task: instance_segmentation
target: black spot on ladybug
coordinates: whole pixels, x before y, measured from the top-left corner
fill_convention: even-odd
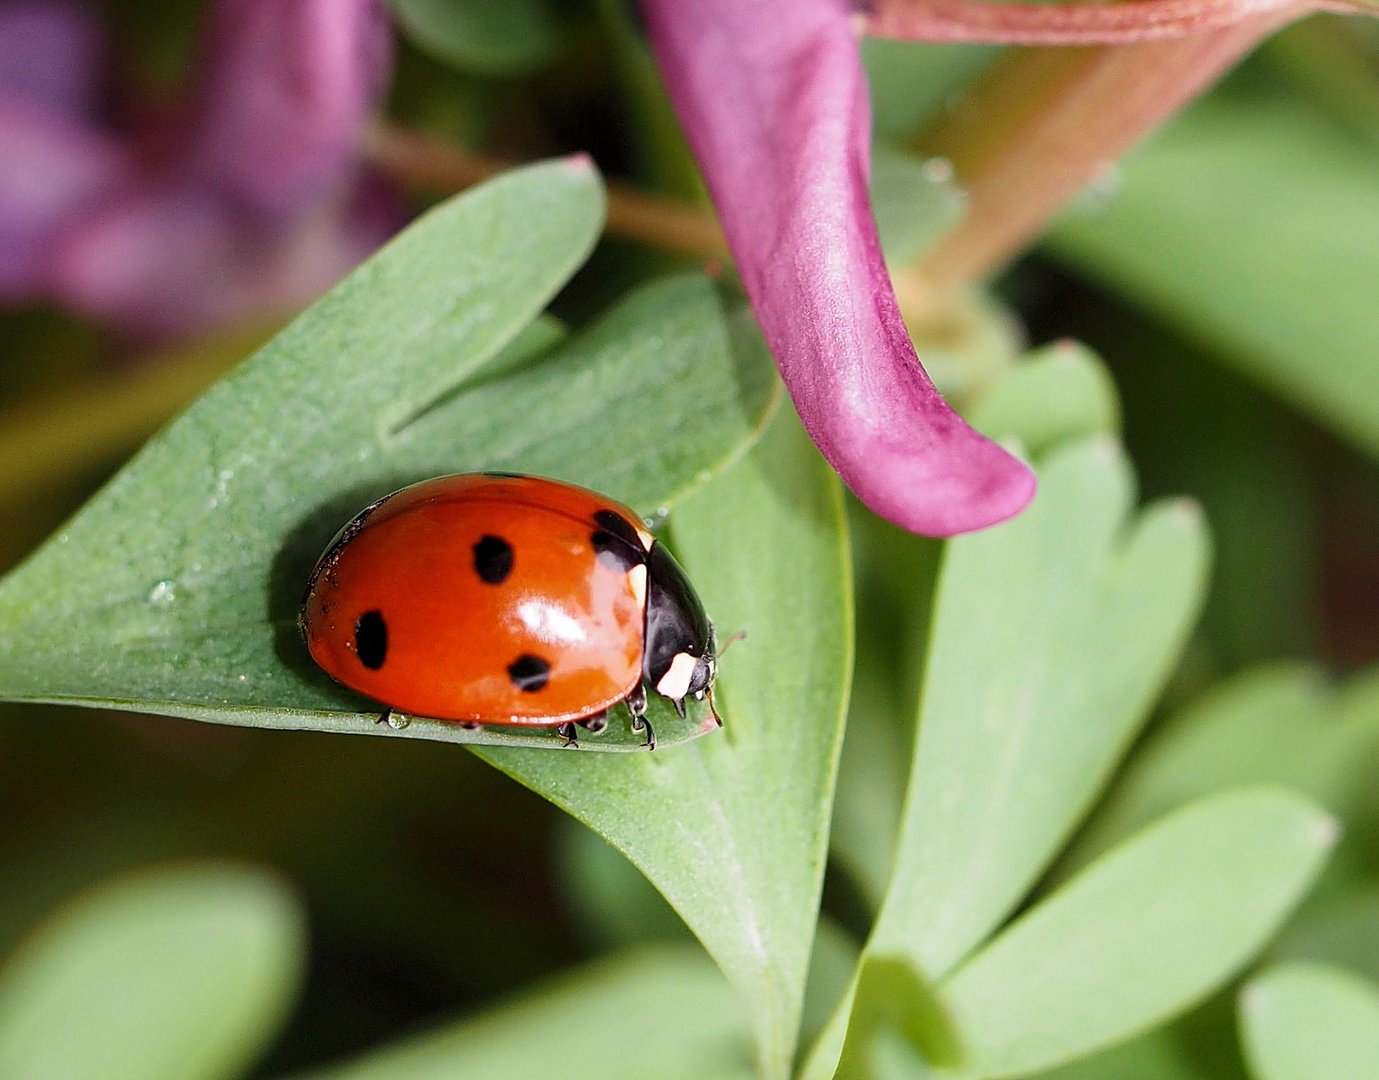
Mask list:
[[[497,471],[486,471],[481,474],[489,478],[510,479],[524,479],[525,475],[520,473]]]
[[[645,549],[640,535],[634,525],[616,512],[607,510],[599,510],[594,515],[594,520],[600,528],[616,537],[636,550],[644,553]]]
[[[512,571],[514,560],[513,548],[502,538],[491,535],[484,535],[473,547],[475,570],[481,580],[488,584],[496,585],[505,581]]]
[[[373,671],[381,668],[386,658],[388,639],[386,624],[379,610],[371,610],[360,616],[356,623],[354,637],[356,654],[363,665]]]
[[[536,692],[545,687],[549,679],[550,665],[541,658],[531,654],[523,654],[508,666],[507,670],[511,681],[516,687],[524,692]]]
[[[626,573],[636,566],[645,563],[645,555],[639,546],[633,547],[610,531],[598,530],[591,534],[590,540],[600,564],[618,573]]]

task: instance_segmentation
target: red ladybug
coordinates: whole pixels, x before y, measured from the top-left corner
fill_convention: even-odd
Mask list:
[[[368,506],[340,531],[310,574],[299,622],[312,658],[334,679],[401,712],[470,724],[551,726],[570,743],[577,723],[593,733],[604,729],[609,707],[624,701],[652,749],[655,736],[646,720],[647,686],[669,699],[683,718],[685,697],[710,698],[717,668],[714,628],[683,570],[629,508],[580,487],[534,476],[484,472],[442,477],[411,485]]]

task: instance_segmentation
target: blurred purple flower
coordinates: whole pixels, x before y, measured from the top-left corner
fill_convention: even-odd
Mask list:
[[[989,526],[1017,514],[1034,495],[1034,476],[1026,466],[973,430],[948,407],[925,374],[909,339],[882,256],[868,197],[871,114],[850,3],[839,0],[641,0],[653,49],[718,211],[747,293],[797,410],[819,449],[863,502],[882,516],[913,532],[944,537]]]
[[[208,65],[200,87],[200,98],[188,142],[188,172],[205,183],[220,186],[248,204],[273,214],[313,201],[353,168],[362,131],[387,89],[391,72],[391,38],[386,12],[377,0],[216,0],[204,46]]]
[[[386,87],[391,61],[389,27],[380,0],[218,0],[214,3],[187,111],[162,129],[119,133],[101,124],[104,44],[100,28],[86,9],[56,0],[27,0],[0,7],[0,302],[49,301],[101,318],[141,336],[170,337],[239,319],[291,310],[320,292],[380,244],[403,222],[400,204],[359,162],[358,147],[365,125]]]

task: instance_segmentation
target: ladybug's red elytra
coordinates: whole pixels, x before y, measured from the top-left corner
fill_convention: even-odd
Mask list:
[[[632,510],[593,492],[558,481],[523,474],[481,473],[440,477],[403,488],[361,511],[332,541],[310,575],[299,621],[310,655],[335,680],[403,713],[471,724],[548,726],[573,743],[576,723],[592,733],[605,729],[609,707],[624,701],[651,749],[656,741],[646,717],[647,687],[669,700],[683,718],[685,697],[711,700],[717,657],[714,628],[685,573]]]

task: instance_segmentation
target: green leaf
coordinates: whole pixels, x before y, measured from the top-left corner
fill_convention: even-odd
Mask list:
[[[741,1007],[722,978],[698,949],[664,947],[614,955],[572,972],[478,1016],[367,1055],[354,1062],[310,1074],[310,1080],[453,1080],[458,1077],[509,1080],[543,1077],[584,1080],[750,1080],[748,1033]]]
[[[783,411],[755,451],[682,505],[670,521],[675,545],[721,634],[748,633],[720,662],[720,703],[725,730],[674,752],[601,759],[517,750],[483,751],[486,758],[587,823],[627,855],[671,902],[727,974],[749,1008],[764,1076],[785,1076],[792,1058],[819,901],[833,788],[851,665],[851,589],[841,496],[837,478],[820,459],[792,414]]]
[[[832,833],[833,855],[871,906],[879,906],[888,880],[909,766],[913,725],[902,718],[915,716],[918,683],[941,544],[894,528],[854,504],[852,518],[859,604],[858,658],[841,767]],[[976,401],[967,418],[992,439],[1017,441],[1038,458],[1059,444],[1118,430],[1119,404],[1109,373],[1093,352],[1074,342],[1060,342],[1029,354]]]
[[[1151,1027],[1197,1001],[1239,969],[1267,941],[1318,874],[1338,833],[1335,820],[1304,798],[1283,789],[1238,790],[1199,801],[1138,834],[1016,920],[939,988],[971,1055],[964,1071],[938,1074],[952,1080],[1016,1076],[1076,1058]]]
[[[1379,258],[1379,191],[1373,183],[1377,160],[1375,148],[1295,99],[1262,99],[1254,89],[1248,93],[1215,95],[1198,103],[1124,163],[1114,197],[1093,212],[1067,215],[1046,240],[1051,251],[1089,276],[1111,286],[1213,347],[1224,361],[1317,416],[1370,452],[1379,454],[1379,379],[1375,379],[1372,342],[1379,338]]]
[[[1309,904],[1290,924],[1271,951],[1273,958],[1282,961],[1295,960],[1320,961],[1342,966],[1379,984],[1379,881],[1373,877],[1374,861],[1371,857],[1363,868],[1368,879],[1360,888],[1323,902]],[[1343,845],[1351,839],[1351,833],[1345,833],[1342,840]]]
[[[1290,964],[1273,967],[1247,984],[1240,996],[1241,1033],[1247,1059],[1255,1080],[1352,1080],[1379,1075],[1379,985],[1342,970],[1314,964]]]
[[[1149,822],[1194,799],[1242,785],[1273,784],[1304,792],[1348,823],[1355,796],[1372,787],[1375,757],[1379,754],[1379,710],[1370,702],[1379,700],[1360,681],[1346,695],[1338,695],[1318,670],[1302,663],[1279,663],[1255,668],[1219,686],[1160,725],[1141,748],[1059,867],[1060,877],[1086,863]]]
[[[490,75],[518,74],[538,66],[550,58],[561,42],[566,21],[552,0],[505,0],[497,4],[487,0],[389,0],[389,5],[401,29],[418,47],[463,70]]]
[[[525,471],[572,479],[650,512],[673,503],[754,441],[779,394],[773,368],[740,314],[729,319],[715,287],[696,275],[646,286],[541,362],[527,362],[556,336],[550,324],[534,318],[592,245],[602,210],[597,176],[579,163],[559,162],[513,172],[442,206],[377,254],[155,439],[43,549],[0,585],[0,697],[134,709],[242,725],[392,734],[376,721],[378,708],[335,685],[309,661],[294,625],[306,574],[335,531],[361,507],[404,484],[429,476],[479,469]],[[414,718],[402,735],[460,742],[559,744],[548,732],[488,728],[466,733],[456,725]],[[698,732],[659,705],[655,716],[667,744]],[[642,741],[615,722],[598,748],[637,750]]]
[[[928,980],[939,980],[1013,909],[1070,833],[1132,738],[1182,645],[1203,594],[1207,554],[1201,518],[1186,504],[1163,503],[1130,520],[1133,494],[1128,464],[1114,441],[1102,436],[1061,449],[1039,467],[1040,492],[1031,507],[1009,524],[947,542],[934,603],[917,743],[890,883],[867,953],[906,957]],[[807,1078],[827,1077],[842,1045],[847,1001],[810,1056]]]
[[[1071,1063],[1028,1075],[1029,1080],[1220,1080],[1220,1074],[1205,1072],[1179,1044],[1171,1028],[1160,1027],[1151,1032]]]
[[[143,1080],[212,1080],[237,1076],[251,1063],[284,1020],[300,979],[305,943],[302,916],[295,900],[274,877],[246,868],[209,864],[150,871],[108,883],[51,917],[34,932],[0,972],[0,1075],[28,1080],[69,1080],[76,1077],[138,1077]]]
[[[870,947],[909,956],[933,979],[941,976],[1010,912],[1067,837],[1121,756],[1170,670],[1198,609],[1204,586],[1207,550],[1202,522],[1189,505],[1162,503],[1131,519],[1132,483],[1128,465],[1115,443],[1104,437],[1056,452],[1040,469],[1040,492],[1030,509],[1010,524],[949,543],[942,567],[923,689],[919,733],[895,868]]]
[[[872,954],[863,957],[858,974],[857,989],[846,1037],[839,1060],[837,1076],[845,1079],[884,1075],[888,1070],[871,1059],[877,1048],[877,1038],[889,1029],[901,1035],[905,1045],[922,1054],[921,1062],[931,1066],[954,1067],[964,1060],[965,1052],[946,1005],[931,986],[925,983],[906,958]]]
[[[1101,434],[1118,434],[1120,427],[1120,406],[1114,382],[1101,360],[1087,347],[1072,341],[1061,341],[1030,353],[975,402],[968,417],[973,426],[993,439],[1017,439],[1029,455],[1039,458],[1061,443]]]
[[[871,513],[853,497],[848,503],[858,610],[856,662],[830,838],[834,866],[843,871],[871,914],[879,907],[889,875],[909,770],[919,670],[942,543],[904,531]]]

